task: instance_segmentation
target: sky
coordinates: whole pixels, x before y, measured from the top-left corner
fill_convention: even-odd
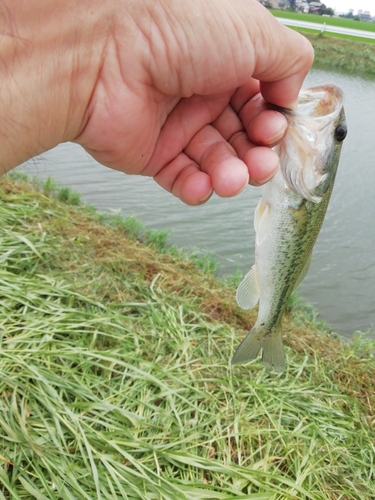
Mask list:
[[[375,4],[374,0],[319,0],[323,3],[328,7],[332,8],[337,12],[344,12],[344,13],[349,11],[349,9],[354,9],[354,14],[357,14],[358,9],[362,9],[364,11],[370,11],[371,15],[375,16]]]

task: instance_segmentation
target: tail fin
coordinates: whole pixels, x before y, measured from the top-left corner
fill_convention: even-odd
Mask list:
[[[262,348],[262,360],[267,369],[282,372],[285,368],[285,358],[282,340],[281,326],[277,326],[270,332],[265,332],[264,328],[256,324],[249,332],[248,334],[238,347],[231,361],[232,364],[242,364],[247,363],[255,359]]]

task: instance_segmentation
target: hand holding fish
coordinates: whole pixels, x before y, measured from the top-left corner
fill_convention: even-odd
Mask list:
[[[256,0],[175,1],[83,0],[56,0],[52,2],[4,0],[0,7],[3,40],[0,50],[3,79],[0,103],[2,122],[2,146],[1,171],[6,171],[64,141],[76,141],[102,164],[126,173],[151,176],[163,187],[186,203],[193,205],[204,203],[214,192],[223,197],[237,195],[248,182],[258,185],[269,179],[277,169],[278,157],[269,147],[281,141],[288,123],[282,114],[267,109],[263,98],[281,107],[294,107],[303,80],[312,63],[312,48],[305,38],[283,26]]]

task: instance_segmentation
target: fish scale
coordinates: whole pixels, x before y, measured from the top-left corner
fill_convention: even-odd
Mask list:
[[[331,83],[322,86],[304,90],[300,93],[298,107],[296,113],[284,112],[288,122],[288,131],[280,144],[275,148],[280,158],[279,168],[273,179],[265,185],[263,194],[255,212],[254,225],[256,234],[255,263],[238,288],[236,296],[238,304],[245,309],[250,309],[259,303],[258,317],[256,323],[236,350],[232,360],[233,364],[246,363],[256,358],[261,350],[263,363],[270,369],[281,371],[285,369],[285,359],[282,341],[281,321],[290,295],[306,275],[311,258],[312,251],[322,225],[332,191],[338,166],[342,142],[346,135],[346,124],[343,106],[343,91]]]

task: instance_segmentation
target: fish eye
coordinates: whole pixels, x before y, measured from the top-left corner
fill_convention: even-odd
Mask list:
[[[342,142],[345,138],[347,134],[347,128],[345,124],[340,124],[336,127],[335,132],[335,137],[338,142]]]

